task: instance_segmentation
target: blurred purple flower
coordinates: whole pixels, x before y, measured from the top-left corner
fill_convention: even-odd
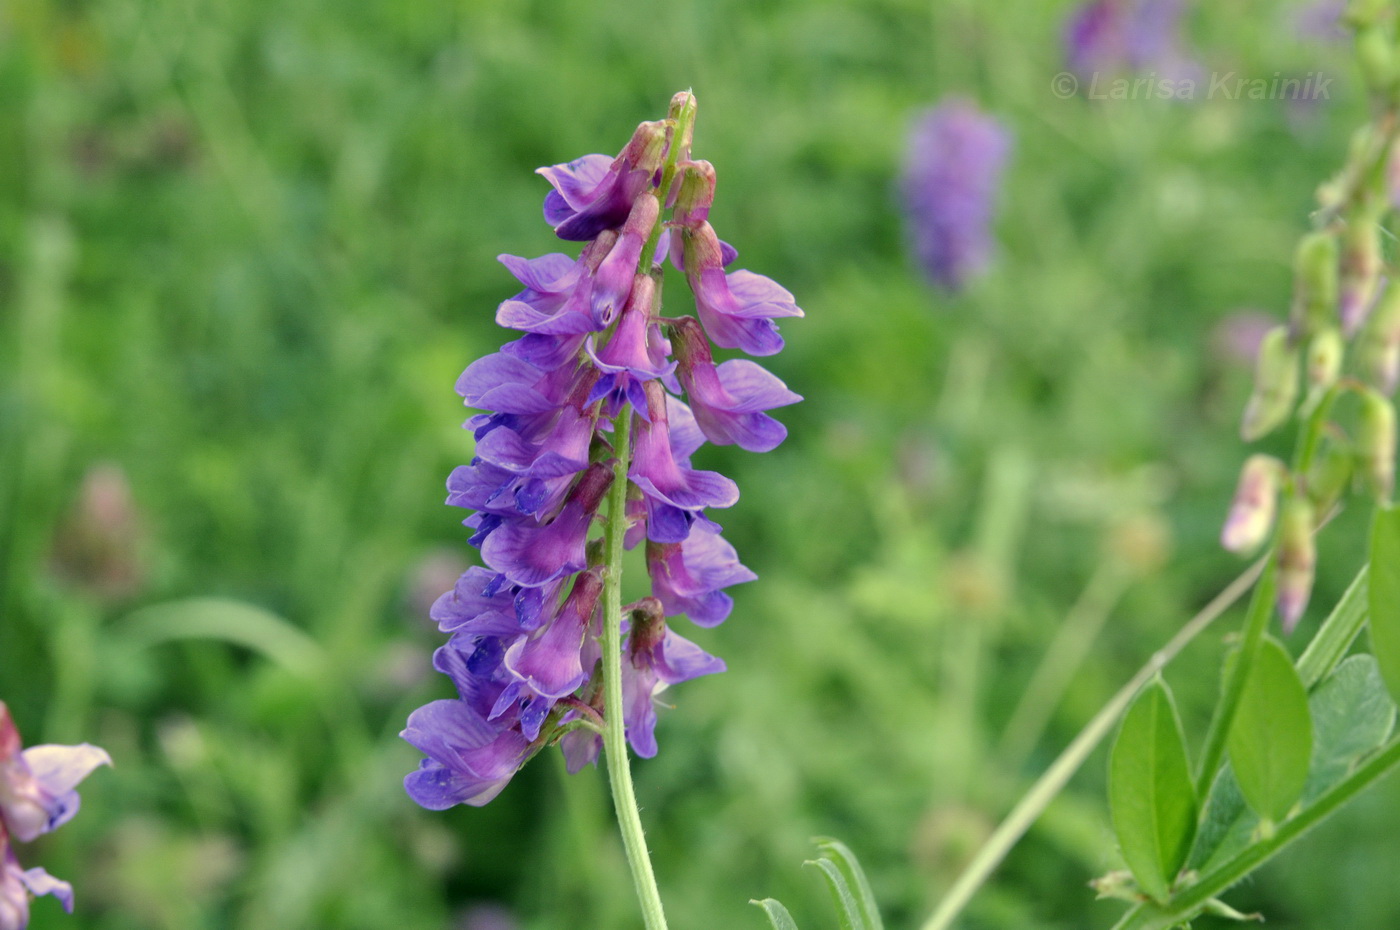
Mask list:
[[[83,476],[76,500],[55,535],[50,564],[57,576],[103,601],[119,602],[138,594],[146,584],[149,572],[146,556],[146,526],[125,471],[116,463],[100,462],[89,467]]]
[[[1078,7],[1067,20],[1064,32],[1067,67],[1087,83],[1096,75],[1151,72],[1166,80],[1199,79],[1200,67],[1182,48],[1181,29],[1185,3],[1181,0],[1089,0]]]
[[[951,99],[924,113],[917,121],[910,136],[900,184],[914,257],[932,281],[951,293],[962,290],[970,278],[981,272],[989,261],[993,247],[991,227],[997,192],[1011,145],[1011,135],[999,120],[983,113],[967,100]]]
[[[1220,361],[1232,367],[1252,368],[1264,336],[1278,324],[1273,316],[1262,310],[1252,309],[1240,309],[1230,313],[1216,323],[1209,336],[1210,347],[1213,355]]]
[[[29,924],[29,896],[55,895],[70,914],[74,903],[71,884],[54,878],[41,868],[21,869],[11,841],[28,842],[61,826],[76,814],[81,803],[75,787],[98,766],[112,764],[105,750],[86,744],[75,746],[41,745],[23,749],[20,735],[4,702],[0,702],[0,930],[21,930]]]
[[[1293,10],[1292,16],[1295,34],[1301,39],[1328,42],[1344,42],[1351,36],[1345,24],[1343,18],[1347,4],[1345,0],[1310,0]]]

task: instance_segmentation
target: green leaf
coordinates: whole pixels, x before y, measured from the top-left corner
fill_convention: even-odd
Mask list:
[[[189,639],[208,639],[220,641],[255,651],[294,674],[311,677],[321,674],[327,663],[324,651],[318,643],[282,617],[255,605],[235,600],[215,597],[197,597],[155,604],[135,611],[127,617],[123,632],[133,644],[148,647],[167,642]]]
[[[1188,868],[1200,872],[1208,871],[1211,867],[1232,857],[1250,845],[1259,820],[1245,802],[1231,766],[1227,763],[1221,769],[1210,790],[1193,849],[1188,861]]]
[[[804,865],[817,868],[826,880],[838,913],[838,930],[869,930],[861,914],[859,906],[839,866],[830,859],[823,858],[815,860],[807,860]]]
[[[813,841],[825,856],[835,862],[845,878],[849,888],[855,897],[866,926],[872,930],[883,930],[883,925],[878,906],[868,881],[854,853],[841,841],[828,837],[814,837]]]
[[[1128,711],[1110,756],[1109,799],[1114,829],[1127,864],[1143,891],[1161,903],[1168,898],[1171,885],[1190,849],[1196,823],[1196,800],[1180,723],[1170,691],[1160,677],[1145,688]]]
[[[751,900],[750,903],[763,908],[773,930],[800,930],[784,905],[775,899],[768,898],[761,900]]]
[[[1303,795],[1303,803],[1308,803],[1343,780],[1361,758],[1378,748],[1390,735],[1396,716],[1396,708],[1386,689],[1376,659],[1369,655],[1355,655],[1340,664],[1334,672],[1319,685],[1309,701],[1315,731],[1311,770]]]
[[[1305,807],[1348,775],[1360,759],[1379,747],[1392,731],[1396,710],[1382,682],[1377,664],[1371,656],[1359,655],[1347,659],[1315,689],[1308,702],[1314,729],[1311,769],[1301,799]],[[1187,864],[1191,868],[1205,874],[1239,854],[1253,843],[1259,819],[1247,806],[1231,766],[1223,767],[1209,794],[1194,849]]]
[[[1371,540],[1369,594],[1371,643],[1384,681],[1392,696],[1400,701],[1400,507],[1378,509],[1373,522]]]
[[[1290,655],[1276,639],[1265,637],[1242,692],[1227,744],[1233,769],[1245,800],[1260,817],[1277,823],[1283,820],[1301,795],[1308,777],[1313,741],[1313,730],[1307,695]]]

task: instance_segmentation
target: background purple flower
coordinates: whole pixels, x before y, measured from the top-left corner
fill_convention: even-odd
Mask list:
[[[1067,67],[1087,83],[1096,75],[1103,77],[1128,73],[1152,72],[1163,79],[1182,80],[1200,78],[1200,67],[1184,49],[1181,35],[1184,0],[1090,0],[1076,9],[1067,20],[1064,35]]]
[[[23,930],[29,919],[29,896],[55,895],[69,913],[74,905],[71,884],[53,877],[41,868],[22,869],[12,842],[28,842],[63,825],[76,814],[81,803],[75,787],[97,767],[112,764],[107,752],[88,743],[76,746],[42,745],[26,748],[4,702],[0,700],[0,930]]]
[[[984,269],[993,251],[991,228],[996,195],[1011,145],[1011,135],[999,120],[981,112],[967,100],[951,99],[924,113],[916,122],[909,137],[901,186],[912,250],[921,267],[933,282],[950,292],[960,291],[970,278]]]

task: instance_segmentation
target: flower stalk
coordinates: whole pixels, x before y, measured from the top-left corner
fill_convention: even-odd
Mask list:
[[[625,407],[614,420],[614,478],[607,500],[608,513],[605,534],[605,566],[603,596],[602,674],[604,687],[605,728],[603,734],[603,747],[614,806],[625,852],[647,930],[664,930],[668,926],[646,843],[631,774],[622,715],[614,710],[622,706],[622,629],[621,580],[626,517],[627,464],[629,460],[631,411]]]

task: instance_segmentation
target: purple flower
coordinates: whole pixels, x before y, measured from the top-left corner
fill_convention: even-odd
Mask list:
[[[1310,0],[1293,11],[1294,30],[1298,37],[1308,40],[1320,40],[1326,42],[1343,42],[1351,35],[1345,25],[1344,16],[1347,0]]]
[[[401,737],[427,755],[419,769],[405,778],[405,787],[412,798],[426,809],[440,810],[462,803],[480,807],[498,794],[528,757],[530,744],[519,731],[487,720],[463,700],[439,700],[418,709],[411,714]]]
[[[619,157],[589,156],[540,170],[552,185],[543,213],[562,240],[585,242],[577,258],[557,252],[535,259],[500,256],[523,289],[498,306],[496,320],[524,335],[467,367],[456,386],[467,405],[481,411],[465,423],[475,439],[475,456],[448,476],[448,503],[475,511],[464,521],[485,565],[469,569],[431,607],[430,616],[450,639],[434,653],[433,666],[451,680],[457,696],[432,702],[412,713],[402,736],[426,756],[404,782],[410,797],[427,808],[487,804],[540,749],[558,742],[572,773],[597,760],[601,727],[620,721],[636,753],[655,754],[656,695],[666,687],[725,668],[721,661],[667,628],[664,616],[685,613],[703,627],[720,623],[734,606],[723,588],[753,579],[704,510],[734,505],[739,488],[722,474],[695,468],[690,460],[707,441],[766,452],[782,441],[787,430],[766,411],[800,400],[780,380],[745,358],[715,364],[709,343],[767,356],[783,347],[773,320],[802,314],[791,294],[770,279],[746,270],[725,271],[737,255],[707,223],[715,188],[714,167],[689,160],[690,136],[675,139],[675,121],[642,124]],[[621,707],[605,707],[601,644],[605,579],[598,511],[617,472],[629,479],[624,513],[607,514],[629,549],[645,541],[652,594],[638,603],[630,624],[615,616],[627,637],[620,677]],[[683,272],[695,298],[696,318],[661,317],[661,290],[667,258]],[[618,416],[630,418],[631,449],[622,463],[613,424]],[[654,236],[656,247],[646,268],[640,258]],[[694,105],[683,93],[672,108]],[[677,172],[659,170],[667,157]]]
[[[640,125],[627,145],[606,169],[601,169],[604,156],[585,156],[570,163],[537,169],[556,189],[545,199],[545,219],[554,226],[558,238],[573,241],[591,241],[601,232],[618,227],[631,211],[637,198],[650,189],[655,174],[662,162],[667,135],[664,125],[659,122],[647,122]]]
[[[676,335],[676,353],[679,360],[679,380],[691,402],[691,409],[704,437],[716,444],[736,444],[749,451],[766,452],[776,447],[786,436],[786,427],[762,411],[799,402],[801,397],[787,389],[783,382],[752,361],[733,359],[716,366],[704,335],[695,319],[684,318],[672,324]]]
[[[629,650],[622,669],[623,702],[628,740],[637,755],[647,758],[655,756],[657,749],[654,733],[656,723],[655,696],[665,688],[700,676],[725,671],[725,663],[668,628],[663,618],[662,605],[654,598],[645,598],[632,612],[633,621],[629,630]]]
[[[55,895],[69,913],[73,906],[72,887],[66,882],[54,878],[41,868],[22,869],[11,841],[28,842],[67,823],[77,812],[81,803],[75,787],[98,766],[112,764],[105,750],[86,744],[75,746],[41,745],[23,749],[21,738],[5,704],[0,701],[0,930],[22,930],[29,922],[29,896]]]
[[[919,117],[910,135],[901,184],[912,249],[919,264],[933,282],[950,292],[958,292],[987,265],[993,248],[991,226],[996,194],[1011,144],[1010,134],[997,119],[984,114],[969,102],[955,99],[943,103]]]
[[[646,384],[648,419],[639,419],[633,464],[628,476],[647,499],[682,510],[697,511],[707,507],[727,508],[737,502],[739,491],[733,481],[716,472],[694,470],[684,466],[677,460],[668,429],[667,408],[659,383],[654,381]]]
[[[751,355],[765,356],[778,353],[784,345],[773,318],[804,316],[790,293],[770,279],[747,271],[738,271],[726,274],[722,245],[708,222],[702,222],[683,231],[685,272],[695,297],[697,313],[709,337],[715,344],[725,348],[737,348]]]
[[[610,418],[616,415],[623,403],[629,402],[640,411],[646,411],[645,383],[669,375],[676,365],[667,358],[671,347],[661,334],[659,325],[655,320],[655,281],[648,275],[639,275],[631,289],[631,298],[619,319],[616,331],[601,350],[595,350],[591,338],[587,345],[588,355],[601,374],[588,397],[590,401],[605,399],[604,415]]]
[[[756,579],[756,575],[740,563],[733,547],[721,537],[713,524],[698,524],[683,541],[678,543],[652,543],[648,545],[647,560],[654,593],[663,605],[667,616],[684,614],[699,626],[714,626],[726,619],[733,607],[733,600],[721,589]]]
[[[1090,0],[1078,7],[1066,22],[1064,40],[1068,68],[1086,81],[1092,81],[1097,74],[1113,75],[1129,72],[1153,72],[1167,80],[1196,80],[1199,74],[1199,66],[1181,50],[1181,23],[1184,7],[1182,0]]]
[[[543,698],[558,699],[572,693],[580,687],[587,678],[590,670],[584,667],[583,654],[602,587],[599,572],[591,571],[580,574],[569,597],[550,621],[532,635],[516,639],[504,655],[504,663],[508,671]]]
[[[598,266],[590,298],[593,318],[604,326],[609,325],[620,308],[627,303],[633,286],[641,253],[659,215],[660,205],[656,197],[649,193],[638,199],[611,250]]]
[[[589,526],[611,480],[611,476],[603,465],[593,466],[576,488],[559,513],[548,522],[514,521],[503,523],[481,544],[482,557],[488,566],[505,576],[511,583],[523,587],[537,587],[562,576],[582,570],[585,566],[585,543]]]

